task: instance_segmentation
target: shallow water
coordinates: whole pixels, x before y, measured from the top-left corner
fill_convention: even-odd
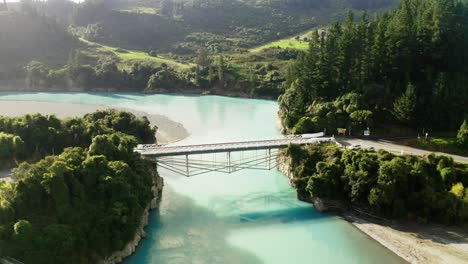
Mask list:
[[[402,263],[401,259],[339,217],[317,213],[310,205],[297,200],[295,192],[288,184],[287,178],[275,170],[267,171],[245,170],[231,174],[213,173],[186,178],[161,169],[160,173],[166,180],[159,209],[152,212],[150,216],[150,224],[146,229],[148,237],[142,241],[135,254],[125,261],[126,264],[157,263],[374,263]],[[0,94],[0,100],[27,100],[69,102],[124,107],[154,114],[162,114],[184,125],[191,134],[183,143],[199,143],[282,137],[277,128],[277,104],[271,101],[227,98],[214,96],[187,96],[120,94],[48,93],[12,94]]]

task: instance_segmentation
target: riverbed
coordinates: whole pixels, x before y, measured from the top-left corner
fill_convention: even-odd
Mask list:
[[[159,208],[151,213],[150,224],[146,229],[148,236],[142,242],[134,255],[126,260],[126,264],[157,263],[338,263],[403,263],[402,259],[339,217],[316,212],[311,205],[298,201],[294,189],[289,186],[287,178],[276,170],[266,171],[243,170],[232,174],[212,173],[186,178],[164,170],[159,171],[166,181]],[[210,143],[231,140],[241,140],[282,137],[277,128],[277,103],[272,101],[230,98],[214,96],[183,96],[126,94],[42,93],[26,93],[22,94],[0,94],[0,100],[39,101],[100,105],[134,110],[152,114],[159,114],[184,125],[191,135],[178,144]]]

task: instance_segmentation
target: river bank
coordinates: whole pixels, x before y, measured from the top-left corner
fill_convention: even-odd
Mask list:
[[[357,228],[410,263],[426,263],[430,264],[443,263],[459,264],[468,263],[468,233],[460,228],[452,226],[444,226],[432,224],[420,225],[413,223],[397,223],[389,225],[378,224],[351,214],[344,214],[344,218],[354,225]]]
[[[468,263],[468,232],[458,227],[437,225],[433,224],[420,225],[415,223],[399,223],[385,224],[361,217],[354,213],[344,209],[333,210],[358,229],[409,263],[426,263],[430,264],[447,263],[456,264]],[[278,159],[278,168],[283,174],[287,176],[292,187],[294,175],[290,165],[290,159],[284,155],[280,155]],[[316,210],[321,211],[325,211],[329,210],[320,199],[313,200],[313,202],[298,196],[298,199],[313,204]]]
[[[118,89],[109,87],[82,88],[78,87],[63,89],[62,87],[58,88],[48,87],[29,87],[22,81],[3,84],[0,83],[0,92],[17,92],[26,93],[30,92],[37,93],[35,92],[53,93],[57,92],[64,93],[129,93],[152,94],[169,94],[180,95],[184,94],[199,95],[212,95],[239,98],[254,99],[277,100],[277,96],[263,95],[254,95],[248,91],[243,91],[242,89],[232,90],[225,89],[225,87],[213,87],[209,89],[190,88],[178,89],[169,89],[161,88],[153,90],[143,90],[139,91]]]

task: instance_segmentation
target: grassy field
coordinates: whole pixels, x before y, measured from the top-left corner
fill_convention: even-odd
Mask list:
[[[148,53],[140,51],[136,51],[121,49],[89,41],[84,39],[79,39],[86,43],[91,48],[96,51],[97,55],[102,54],[107,54],[111,53],[118,57],[121,61],[120,67],[124,68],[134,62],[140,62],[153,64],[159,66],[164,63],[173,68],[182,70],[187,69],[195,65],[193,64],[186,64],[175,61],[169,58],[166,58],[160,55],[155,57],[148,55]]]
[[[151,7],[137,6],[129,6],[131,7],[119,8],[121,9],[116,9],[116,11],[123,12],[135,13],[142,14],[157,14],[157,10],[156,9]]]
[[[278,40],[270,42],[260,46],[250,49],[250,52],[256,53],[268,48],[277,47],[284,49],[288,48],[302,50],[304,51],[308,49],[309,45],[309,42],[305,41],[304,42],[304,38],[308,38],[310,39],[314,30],[311,30],[304,33],[291,37]],[[299,40],[295,37],[300,36]],[[323,30],[319,30],[320,33]]]
[[[308,46],[308,42],[302,41],[300,41],[296,40],[293,36],[293,38],[284,39],[268,43],[264,45],[251,49],[250,51],[256,53],[254,52],[259,52],[265,49],[270,48],[276,48],[278,47],[284,49],[288,48],[302,50],[307,50]]]

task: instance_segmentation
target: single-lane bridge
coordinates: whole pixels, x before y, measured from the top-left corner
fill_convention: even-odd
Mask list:
[[[325,143],[335,143],[334,138],[329,138],[323,137],[323,133],[290,136],[279,139],[271,139],[250,141],[230,142],[217,143],[213,144],[183,145],[176,146],[172,145],[138,145],[134,151],[139,153],[146,158],[152,159],[156,160],[158,166],[188,177],[215,171],[219,172],[230,173],[244,169],[256,169],[269,170],[276,167],[276,161],[278,150],[286,147],[290,144],[307,145]],[[211,155],[207,160],[206,155]]]

